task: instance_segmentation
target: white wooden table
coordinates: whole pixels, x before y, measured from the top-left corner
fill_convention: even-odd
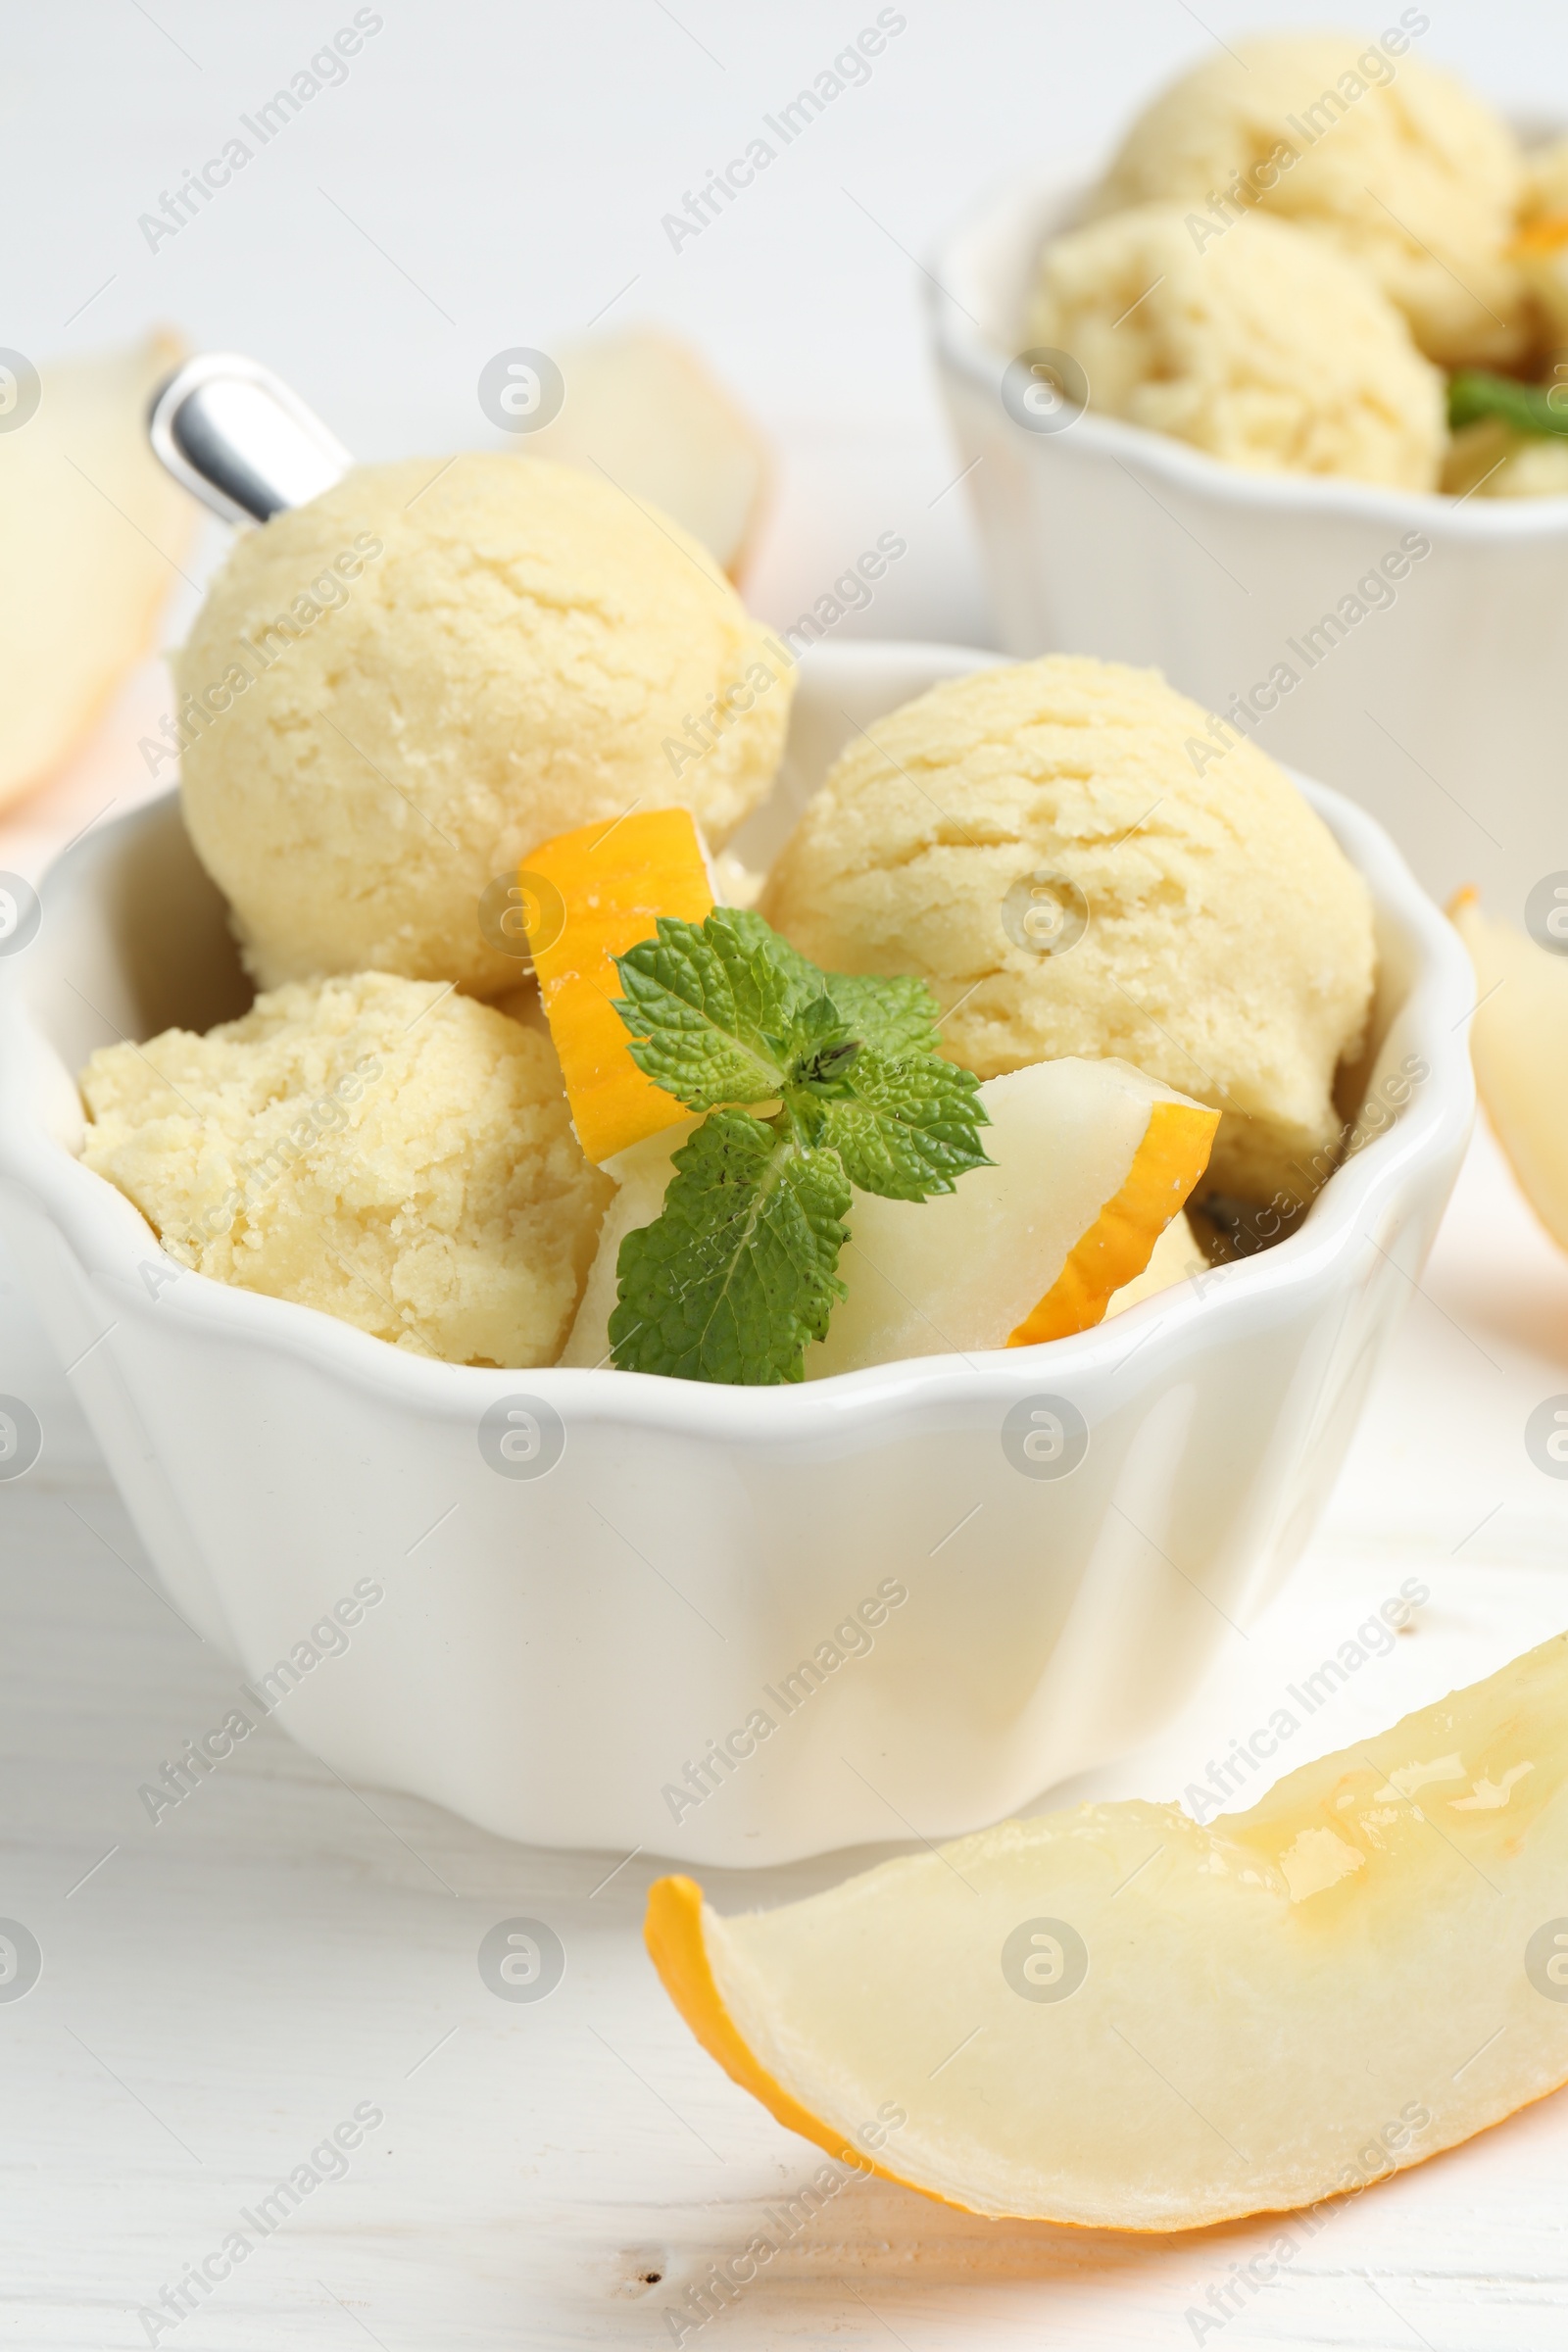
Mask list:
[[[411,1797],[348,1787],[270,1723],[155,1827],[137,1794],[189,1737],[221,1717],[237,1680],[161,1599],[123,1514],[51,1403],[60,1453],[0,1493],[0,1669],[4,1675],[0,1909],[38,1937],[44,1972],[24,1998],[0,2005],[4,2340],[85,2352],[156,2341],[196,2352],[379,2344],[388,2352],[673,2343],[711,2263],[740,2248],[821,2161],[735,2088],[689,2038],[642,1954],[639,1913],[656,1859],[542,1852],[504,1844]],[[1559,2098],[1340,2209],[1274,2280],[1243,2298],[1234,2272],[1293,2226],[1277,2219],[1167,2240],[982,2224],[882,2183],[848,2183],[733,2306],[681,2340],[745,2345],[898,2340],[907,2346],[1278,2344],[1557,2352],[1568,2339],[1568,2100]],[[1568,1624],[1568,1488],[1539,1474],[1522,1446],[1528,1409],[1568,1385],[1568,1268],[1535,1228],[1483,1137],[1314,1549],[1288,1592],[1154,1745],[1066,1793],[1176,1795],[1413,1575],[1431,1589],[1411,1631],[1300,1728],[1288,1761],[1343,1743]],[[358,2109],[382,2118],[348,2158],[318,2157],[321,2180],[177,2326],[137,2317],[224,2240]],[[564,1982],[536,2005],[497,1999],[476,1965],[485,1932],[517,1916],[546,1920],[567,1954]],[[719,1905],[739,1907],[821,1885],[867,1858],[843,1856],[780,1872],[710,1879]],[[13,1312],[0,1387],[45,1378]]]
[[[857,2344],[926,2347],[1428,2346],[1431,2352],[1561,2352],[1568,2339],[1568,2099],[1549,2100],[1477,2142],[1348,2204],[1254,2296],[1229,2283],[1288,2224],[1272,2221],[1165,2241],[981,2224],[881,2183],[845,2186],[724,2315],[695,2328],[690,2295],[818,2166],[690,2041],[641,1952],[640,1911],[655,1858],[542,1853],[503,1844],[415,1799],[345,1786],[270,1723],[155,1827],[136,1792],[225,1708],[236,1678],[166,1605],[0,1261],[0,1390],[36,1397],[50,1449],[26,1481],[0,1487],[0,1908],[37,1936],[44,1970],[24,1999],[0,2002],[0,2340],[32,2351],[114,2352],[153,2340],[181,2352],[476,2352],[479,2347]],[[693,331],[785,440],[776,521],[750,585],[758,609],[787,621],[886,527],[907,537],[910,557],[844,632],[985,641],[985,598],[926,365],[912,253],[991,176],[1109,136],[1143,87],[1202,45],[1192,11],[1148,1],[1112,19],[1056,4],[920,13],[888,68],[734,220],[683,256],[668,252],[660,212],[863,21],[828,10],[442,8],[402,0],[378,45],[215,212],[154,255],[136,231],[139,211],[353,11],[218,11],[170,0],[153,9],[29,12],[7,103],[13,180],[51,191],[16,243],[12,338],[40,354],[115,341],[171,313],[205,346],[256,348],[369,456],[476,440],[472,378],[495,348],[583,320],[604,297]],[[1286,1595],[1151,1748],[1067,1792],[1175,1796],[1413,1575],[1431,1588],[1411,1632],[1303,1726],[1282,1762],[1341,1744],[1568,1624],[1568,1492],[1533,1470],[1521,1442],[1528,1410],[1568,1385],[1568,1275],[1482,1144],[1314,1548]],[[136,739],[171,704],[150,671],[61,788],[0,829],[0,864],[23,871],[127,791]],[[1551,87],[1568,27],[1454,0],[1434,39],[1496,90]],[[177,2326],[157,2305],[359,2108],[382,2120]],[[567,1954],[560,1988],[536,2005],[497,1999],[476,1965],[485,1933],[519,1915],[548,1921]],[[720,1906],[776,1900],[858,1866],[863,1854],[748,1879],[710,1877]],[[1201,14],[1224,32],[1299,12],[1260,0]]]

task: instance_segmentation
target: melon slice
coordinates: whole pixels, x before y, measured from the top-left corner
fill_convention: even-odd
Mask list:
[[[857,1194],[848,1220],[852,1237],[839,1265],[849,1295],[835,1308],[826,1339],[807,1350],[808,1379],[919,1355],[1027,1345],[1071,1334],[1099,1323],[1112,1295],[1145,1270],[1157,1237],[1180,1210],[1206,1165],[1218,1115],[1118,1060],[1067,1058],[1034,1064],[984,1083],[979,1094],[992,1123],[983,1136],[994,1165],[967,1173],[953,1194],[915,1204]]]
[[[980,2214],[1165,2232],[1310,2203],[1435,2155],[1568,2080],[1568,1634],[1388,1731],[1288,1775],[1252,1810],[1200,1827],[1172,1805],[1121,1801],[1014,1822],[879,1867],[831,1890],[768,1912],[719,1919],[687,1878],[661,1880],[649,1894],[646,1941],[667,1990],[702,2044],[783,2123],[828,2150],[940,2199]],[[867,2137],[879,2110],[906,2120]]]
[[[91,732],[120,684],[155,643],[159,619],[184,561],[198,517],[194,504],[161,467],[147,444],[146,412],[151,395],[183,356],[173,335],[157,332],[132,349],[63,363],[42,371],[35,412],[0,436],[0,806],[53,776]],[[0,427],[27,392],[8,370],[0,380]]]
[[[552,422],[521,441],[520,451],[606,475],[632,497],[673,518],[713,555],[732,578],[738,577],[754,545],[766,503],[771,463],[765,438],[692,350],[666,334],[641,328],[569,345],[557,354],[564,385],[564,406]]]
[[[1177,1215],[1159,1236],[1143,1272],[1112,1295],[1105,1311],[1106,1321],[1149,1298],[1210,1271],[1210,1262],[1198,1242],[1186,1215]]]
[[[659,1216],[672,1173],[672,1156],[700,1121],[676,1104],[679,1126],[667,1126],[612,1157],[605,1166],[619,1188],[608,1207],[576,1318],[559,1362],[567,1367],[596,1368],[610,1359],[609,1320],[617,1302],[619,1249],[627,1234],[651,1224]]]
[[[968,1171],[953,1193],[920,1203],[897,1202],[856,1192],[848,1220],[851,1238],[839,1264],[848,1295],[834,1309],[827,1339],[807,1350],[808,1379],[917,1354],[1005,1346],[1068,1334],[1099,1322],[1112,1297],[1146,1270],[1157,1242],[1203,1171],[1218,1116],[1119,1061],[1063,1059],[986,1081],[978,1092],[992,1123],[982,1134],[993,1166]],[[671,1174],[670,1159],[694,1124],[688,1119],[619,1154],[609,1169],[618,1182],[563,1364],[592,1367],[609,1360],[608,1322],[616,1301],[618,1251],[625,1235],[657,1218]],[[1189,1244],[1168,1282],[1192,1272]]]
[[[1526,1198],[1557,1244],[1568,1250],[1568,955],[1557,956],[1512,925],[1487,920],[1472,890],[1456,898],[1449,911],[1472,957],[1479,1003],[1471,1026],[1471,1050],[1478,1090],[1490,1119]],[[1561,909],[1568,918],[1567,893]]]
[[[700,924],[713,908],[713,894],[701,837],[687,809],[669,808],[633,812],[556,837],[528,853],[519,873],[523,915],[536,977],[581,1147],[589,1159],[598,1163],[689,1115],[684,1105],[643,1074],[631,1057],[629,1033],[613,1005],[622,994],[614,958],[654,934],[661,915]]]

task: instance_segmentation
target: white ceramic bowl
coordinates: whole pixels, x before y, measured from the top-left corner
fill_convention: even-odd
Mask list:
[[[1464,1022],[1472,992],[1463,952],[1374,823],[1334,794],[1303,786],[1372,886],[1381,964],[1375,1049],[1358,1091],[1374,1103],[1408,1055],[1430,1070],[1281,1246],[1068,1341],[972,1358],[931,1357],[790,1389],[733,1390],[602,1371],[487,1372],[421,1360],[305,1308],[175,1272],[131,1204],[73,1156],[82,1125],[73,1072],[116,1029],[142,1040],[174,1020],[202,1028],[245,1002],[220,900],[191,855],[172,796],[89,836],[45,879],[37,937],[0,964],[0,1213],[147,1548],[178,1609],[241,1666],[252,1687],[300,1643],[331,1653],[298,1663],[277,1718],[345,1775],[412,1789],[518,1839],[747,1866],[871,1840],[967,1831],[1135,1741],[1183,1699],[1228,1631],[1266,1601],[1302,1546],[1339,1463],[1376,1357],[1421,1269],[1473,1112]],[[781,787],[741,846],[765,856],[847,737],[932,683],[993,659],[940,648],[824,647],[804,663]],[[1053,1460],[1033,1410],[1088,1436]],[[670,1796],[704,1756],[712,1787]],[[339,1642],[328,1613],[344,1597],[358,1620]],[[355,1611],[360,1579],[383,1595]]]
[[[1568,663],[1568,498],[1464,501],[1320,478],[1257,475],[1222,464],[1175,439],[1095,415],[1092,405],[1061,430],[1025,430],[1000,397],[1004,370],[1020,350],[1027,288],[1040,243],[1073,220],[1085,183],[1055,175],[1012,184],[945,238],[932,259],[931,310],[941,380],[965,466],[1004,645],[1017,656],[1063,649],[1154,665],[1212,710],[1223,711],[1284,662],[1299,679],[1261,719],[1256,739],[1277,758],[1334,779],[1386,824],[1425,886],[1442,900],[1466,880],[1479,884],[1496,911],[1522,921],[1525,896],[1543,875],[1568,866],[1562,785],[1564,726],[1560,680]],[[1354,621],[1338,608],[1413,532],[1431,549],[1372,594],[1395,599]],[[1332,612],[1346,633],[1321,627]]]

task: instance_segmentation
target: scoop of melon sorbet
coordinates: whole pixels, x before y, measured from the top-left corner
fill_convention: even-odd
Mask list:
[[[553,1363],[574,1313],[612,1184],[586,1161],[571,1130],[558,1063],[547,1038],[446,987],[373,972],[286,985],[205,1036],[172,1028],[140,1047],[121,1043],[96,1053],[80,1078],[89,1116],[82,1158],[135,1202],[174,1261],[223,1282],[318,1308],[401,1348],[461,1363],[522,1367]]]
[[[1327,827],[1269,758],[1147,670],[1055,655],[944,683],[856,737],[809,805],[770,874],[762,910],[800,949],[830,970],[923,975],[945,1006],[944,1052],[984,1079],[1057,1055],[1116,1056],[1222,1112],[1204,1191],[1248,1201],[1309,1199],[1332,1168],[1344,1129],[1332,1097],[1337,1067],[1359,1053],[1373,991],[1374,954],[1369,892]]]

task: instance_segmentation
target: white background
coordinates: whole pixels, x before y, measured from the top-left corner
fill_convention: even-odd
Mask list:
[[[659,320],[688,333],[780,442],[784,461],[774,533],[751,584],[752,601],[772,619],[789,618],[884,527],[904,531],[912,552],[852,627],[864,633],[992,641],[961,491],[931,505],[956,473],[926,354],[919,262],[943,227],[997,181],[1029,166],[1095,158],[1160,79],[1245,27],[1322,22],[1298,8],[1171,0],[900,5],[908,26],[874,63],[870,81],[842,95],[700,236],[673,252],[661,220],[877,16],[876,0],[798,0],[788,7],[660,0],[385,1],[383,30],[176,236],[150,250],[137,219],[210,157],[355,14],[349,0],[276,0],[265,10],[218,0],[83,0],[27,10],[9,0],[0,122],[12,197],[4,232],[9,340],[36,359],[127,337],[166,318],[198,346],[246,350],[287,375],[353,450],[370,459],[498,443],[474,397],[479,368],[498,348],[543,346],[587,324]],[[1568,13],[1549,7],[1435,3],[1422,56],[1462,70],[1494,101],[1531,114],[1568,106]],[[1393,2],[1362,21],[1375,31],[1398,19]]]
[[[538,1855],[487,1838],[416,1800],[349,1789],[270,1726],[173,1818],[148,1825],[135,1787],[224,1705],[233,1676],[172,1617],[1,1273],[0,1386],[39,1396],[59,1442],[40,1473],[0,1497],[0,1913],[28,1919],[46,1948],[45,1977],[24,2002],[0,2007],[0,2155],[8,2246],[0,2267],[0,2340],[81,2349],[144,2343],[135,2309],[224,2235],[234,2214],[364,2098],[387,2117],[347,2181],[327,2184],[213,2302],[161,2340],[186,2352],[379,2343],[385,2352],[670,2342],[667,2309],[813,2162],[695,2050],[654,1984],[636,1936],[649,1856],[593,1891],[614,1858]],[[489,355],[603,322],[663,321],[693,337],[776,438],[779,498],[750,593],[769,618],[789,617],[884,527],[906,534],[911,555],[846,630],[988,642],[992,627],[923,343],[919,254],[992,180],[1036,162],[1093,156],[1149,87],[1220,38],[1297,12],[1254,6],[905,6],[908,28],[720,220],[675,254],[660,220],[875,17],[875,6],[399,5],[351,67],[179,235],[150,252],[136,220],[352,17],[353,7],[107,0],[25,10],[10,0],[0,112],[7,182],[4,340],[42,360],[174,321],[194,345],[245,349],[278,368],[368,458],[493,442],[473,390]],[[1314,1720],[1291,1761],[1387,1721],[1568,1622],[1568,1491],[1534,1471],[1520,1443],[1527,1411],[1568,1382],[1568,1275],[1483,1141],[1315,1547],[1291,1592],[1153,1747],[1096,1780],[1094,1793],[1173,1795],[1411,1574],[1432,1589],[1412,1635]],[[1167,2242],[987,2227],[879,2184],[848,2191],[735,2312],[687,2343],[1178,2346],[1196,2340],[1185,2313],[1274,2233],[1269,2223]],[[1354,2203],[1222,2331],[1225,2352],[1284,2343],[1557,2352],[1568,2337],[1568,2259],[1561,2219],[1568,2124],[1560,2099]],[[1568,12],[1436,6],[1422,54],[1459,67],[1503,105],[1568,112]],[[518,1912],[550,1918],[568,1945],[567,1982],[539,2009],[504,2008],[479,1984],[473,1953],[490,1925]],[[129,751],[125,710],[51,804],[19,814],[25,856],[96,811]],[[832,1878],[843,1859],[713,1890],[730,1907]]]

